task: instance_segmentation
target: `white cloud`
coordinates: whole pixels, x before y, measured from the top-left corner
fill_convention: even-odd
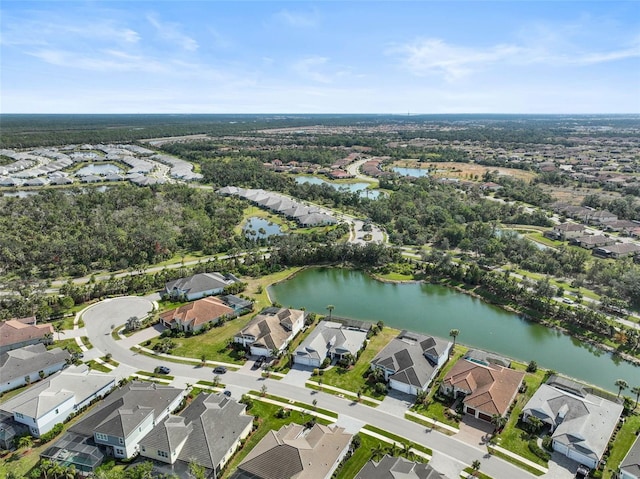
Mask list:
[[[447,43],[440,38],[421,39],[388,49],[386,54],[399,54],[402,65],[417,76],[436,74],[443,75],[447,81],[453,81],[469,75],[478,70],[490,67],[495,64],[502,64],[507,66],[541,64],[560,66],[578,66],[595,64],[640,57],[640,42],[628,47],[606,51],[596,52],[577,51],[566,44],[564,51],[553,49],[550,45],[540,46],[529,46],[514,44],[499,44],[483,48],[463,46]]]
[[[332,81],[330,76],[322,72],[321,68],[327,64],[329,58],[318,56],[310,56],[295,63],[292,68],[301,77],[322,83],[329,83]]]
[[[156,15],[148,15],[147,19],[152,26],[156,29],[160,37],[170,42],[175,43],[185,50],[190,51],[196,51],[199,47],[198,42],[194,39],[185,34],[180,31],[180,24],[169,22],[163,22],[158,19]]]
[[[295,12],[285,9],[275,14],[275,18],[285,23],[290,26],[298,28],[307,28],[316,26],[319,21],[319,16],[316,10],[309,12]]]

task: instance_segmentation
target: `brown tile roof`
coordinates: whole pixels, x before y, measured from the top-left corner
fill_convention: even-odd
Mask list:
[[[25,324],[19,320],[12,319],[0,323],[0,346],[7,346],[20,343],[31,340],[44,338],[45,335],[49,333],[53,334],[54,330],[52,324],[47,324],[33,325]]]
[[[167,311],[159,316],[166,323],[171,323],[178,322],[183,325],[191,325],[194,327],[213,321],[226,314],[233,314],[233,309],[228,306],[221,300],[215,297],[208,297],[187,304],[173,310]]]
[[[325,477],[350,442],[352,435],[345,432],[344,428],[338,427],[330,427],[316,424],[309,430],[305,430],[303,426],[294,423],[283,426],[279,431],[269,431],[265,437],[256,445],[238,467],[239,471],[252,474],[257,478],[266,479],[315,479]]]
[[[505,415],[509,406],[517,391],[526,373],[492,364],[488,366],[461,359],[453,367],[446,376],[444,380],[444,385],[471,392],[464,398],[464,403],[468,406],[490,415],[496,414]]]
[[[262,344],[269,349],[280,349],[291,335],[291,330],[304,321],[304,311],[292,309],[281,309],[274,312],[266,310],[254,317],[248,325],[242,330],[240,334],[253,336],[255,339],[254,343]]]

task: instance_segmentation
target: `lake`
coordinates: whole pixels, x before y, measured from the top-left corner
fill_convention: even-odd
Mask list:
[[[345,183],[335,183],[327,181],[317,177],[303,176],[299,176],[295,178],[296,183],[301,184],[313,184],[317,185],[326,184],[335,189],[350,192],[359,192],[361,197],[366,197],[371,199],[375,199],[379,197],[381,193],[379,190],[367,188],[371,185],[365,182]]]
[[[335,305],[333,315],[376,322],[381,319],[386,325],[447,338],[450,330],[455,328],[460,330],[457,341],[470,347],[483,349],[525,362],[535,360],[542,367],[555,370],[565,375],[617,392],[614,383],[616,379],[625,379],[631,386],[640,384],[640,368],[556,330],[523,320],[519,316],[447,287],[421,283],[396,284],[379,282],[359,271],[337,268],[308,268],[286,281],[274,285],[268,288],[271,299],[286,307],[303,308],[321,314],[327,314],[326,305]]]
[[[267,238],[271,236],[284,234],[279,225],[260,217],[250,217],[243,228],[244,236],[251,239],[256,239]]]
[[[399,174],[403,176],[424,177],[429,175],[429,170],[427,169],[416,168],[398,167],[392,167],[392,171]]]

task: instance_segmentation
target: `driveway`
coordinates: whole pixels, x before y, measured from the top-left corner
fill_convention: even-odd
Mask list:
[[[390,389],[382,402],[377,409],[403,418],[406,412],[415,402],[415,396]]]
[[[460,432],[455,435],[457,439],[476,446],[485,446],[490,438],[494,430],[494,426],[491,424],[484,421],[465,414],[459,424],[459,428]]]
[[[295,385],[299,387],[305,388],[305,383],[310,377],[313,371],[313,368],[295,364],[281,381],[290,384]]]

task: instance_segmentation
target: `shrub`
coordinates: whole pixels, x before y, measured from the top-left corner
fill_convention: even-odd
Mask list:
[[[528,447],[531,452],[541,459],[545,461],[549,461],[551,459],[551,455],[547,452],[539,447],[535,438],[528,441]]]
[[[375,384],[374,389],[377,394],[386,394],[387,390],[387,388],[385,384],[381,382],[379,382]]]
[[[553,451],[553,446],[552,441],[553,443],[552,437],[548,435],[546,435],[543,437],[542,444],[543,448],[549,451]]]
[[[326,357],[323,361],[321,365],[321,368],[326,368],[330,365],[331,361],[332,360],[328,357]]]
[[[526,369],[527,372],[534,373],[537,371],[538,367],[537,361],[533,360],[529,362]]]
[[[50,441],[56,437],[62,432],[63,428],[63,424],[61,423],[57,423],[50,431],[42,435],[41,436],[40,438],[43,443],[49,442]]]

